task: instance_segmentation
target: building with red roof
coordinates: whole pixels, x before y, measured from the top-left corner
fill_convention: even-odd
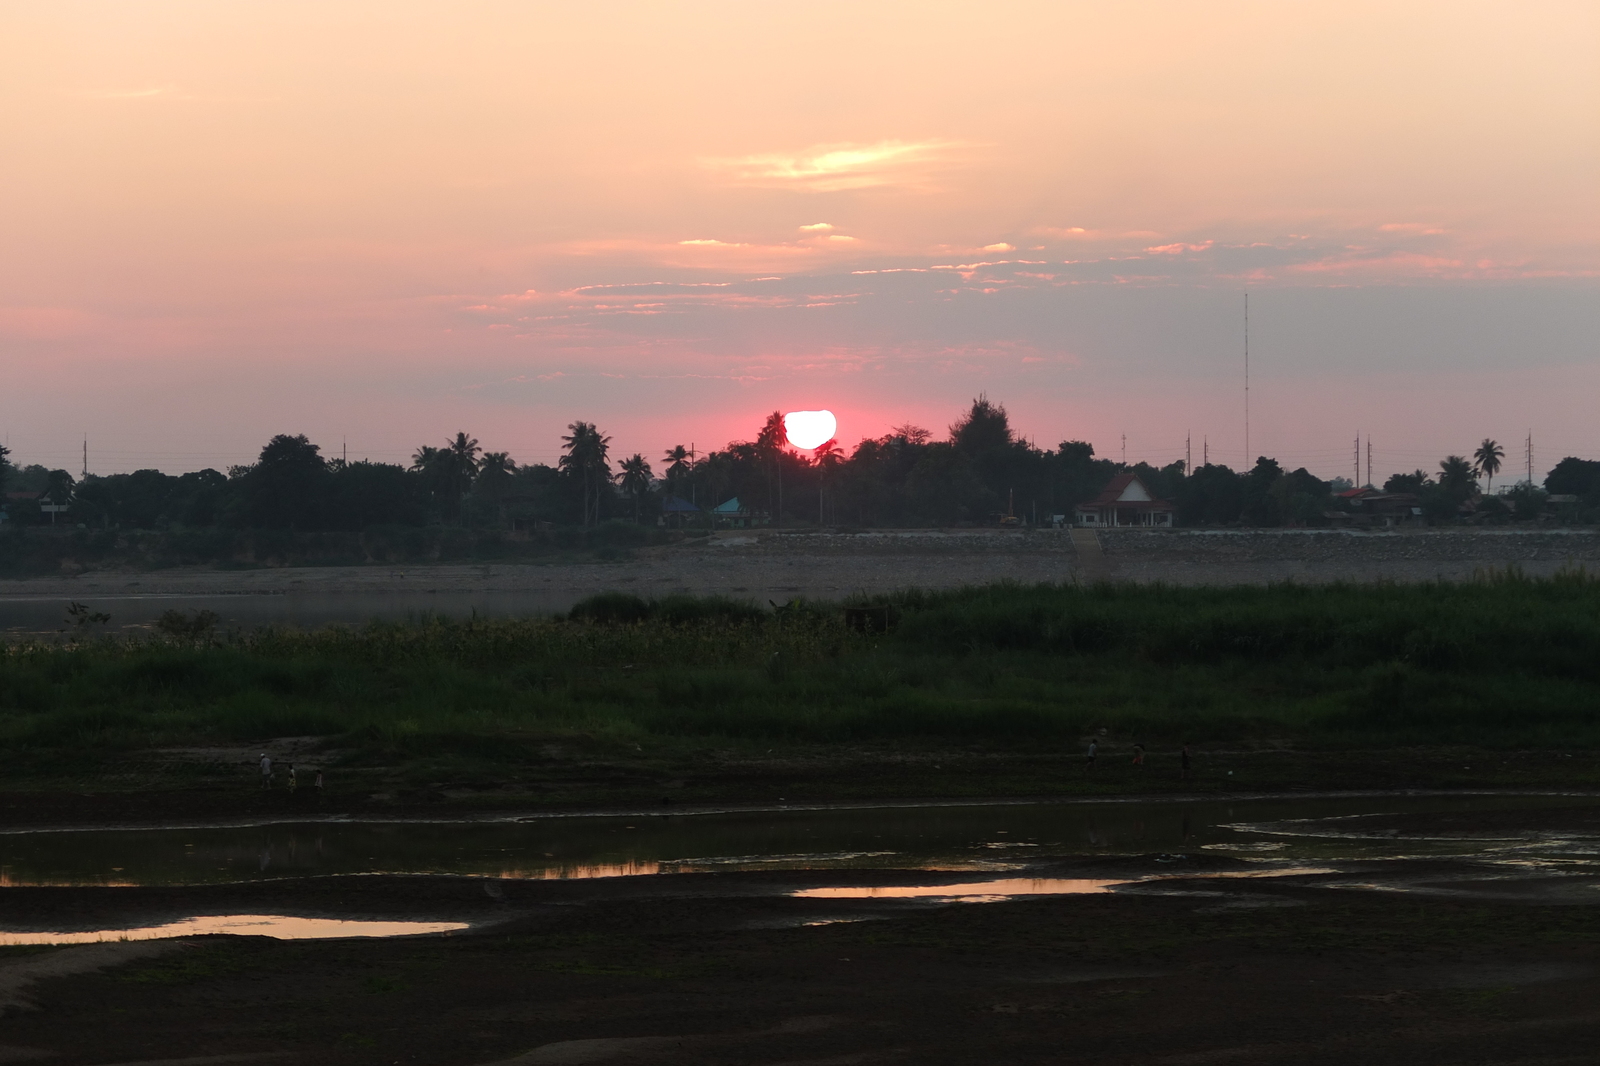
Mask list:
[[[1172,527],[1175,522],[1176,505],[1155,497],[1135,473],[1125,472],[1115,476],[1095,499],[1077,506],[1075,510],[1075,521],[1078,526],[1110,527]]]

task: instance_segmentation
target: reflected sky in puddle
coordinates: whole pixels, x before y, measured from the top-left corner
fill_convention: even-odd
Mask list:
[[[1151,857],[1189,867],[1179,856],[1233,859],[1270,872],[1373,861],[1467,861],[1531,873],[1542,863],[1562,863],[1600,876],[1600,801],[1593,797],[1459,795],[1103,801],[954,806],[637,813],[624,816],[529,817],[499,822],[364,823],[343,821],[213,828],[15,832],[0,834],[0,885],[201,885],[349,874],[452,875],[533,880],[576,880],[745,871],[906,869],[1020,877],[1023,870],[1052,856]],[[1493,816],[1477,836],[1466,832],[1480,816]]]
[[[834,899],[949,899],[966,902],[993,901],[1022,896],[1104,893],[1125,881],[1117,880],[1054,878],[1007,878],[957,884],[917,885],[831,886],[798,890],[789,894],[795,898]]]
[[[210,934],[267,936],[278,939],[322,939],[389,937],[449,933],[469,928],[467,923],[438,921],[357,921],[277,915],[222,915],[194,917],[160,925],[135,928],[82,931],[0,932],[0,945],[59,945],[160,939]]]

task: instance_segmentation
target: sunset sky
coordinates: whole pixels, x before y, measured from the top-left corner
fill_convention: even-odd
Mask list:
[[[1043,446],[1084,438],[1108,456],[1171,462],[1192,432],[1195,458],[1243,464],[1243,301],[1250,292],[1252,452],[1348,477],[1353,437],[1371,434],[1378,478],[1499,438],[1515,471],[1530,430],[1538,477],[1564,454],[1600,457],[1600,4],[1585,2],[1351,2],[732,3],[70,2],[0,3],[0,430],[18,460],[78,469],[85,433],[94,473],[154,466],[173,472],[249,461],[271,433],[306,433],[330,454],[398,461],[463,429],[521,461],[554,461],[565,424],[581,417],[613,435],[613,455],[751,438],[769,410],[832,408],[846,446],[909,420],[939,434],[978,392],[1006,404],[1019,431]]]

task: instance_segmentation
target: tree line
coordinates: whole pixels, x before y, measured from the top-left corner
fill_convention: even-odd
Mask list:
[[[1153,493],[1176,504],[1180,526],[1319,525],[1342,504],[1333,493],[1351,487],[1262,457],[1247,471],[1210,463],[1188,472],[1181,460],[1157,468],[1143,462],[1126,466],[1096,455],[1091,443],[1068,440],[1046,449],[1016,434],[1003,405],[980,396],[951,424],[943,441],[924,428],[906,423],[845,451],[833,440],[807,453],[787,445],[781,413],[770,413],[753,437],[701,455],[675,444],[653,462],[642,454],[613,457],[610,437],[590,421],[571,423],[557,464],[518,464],[507,452],[486,450],[468,433],[417,448],[409,465],[325,458],[305,435],[275,435],[252,464],[173,475],[154,470],[74,479],[68,471],[12,467],[0,448],[0,488],[9,493],[39,493],[71,507],[66,519],[93,528],[210,528],[360,531],[376,526],[451,526],[510,530],[557,526],[591,527],[604,522],[705,525],[709,508],[737,497],[745,520],[790,525],[926,527],[993,523],[1045,524],[1097,495],[1115,474],[1136,472]],[[1449,455],[1432,474],[1421,470],[1389,477],[1383,490],[1416,494],[1430,521],[1450,521],[1477,492],[1477,478],[1497,475],[1504,450],[1487,439],[1471,458]],[[1600,507],[1600,463],[1567,457],[1547,477],[1547,491],[1577,496],[1587,508]],[[14,496],[7,501],[11,525],[49,522],[33,500]],[[1536,512],[1543,494],[1521,485],[1501,507],[1525,517],[1526,503]]]

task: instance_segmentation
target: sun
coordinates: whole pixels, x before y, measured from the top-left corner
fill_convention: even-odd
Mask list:
[[[788,442],[798,448],[809,450],[820,446],[835,437],[837,430],[837,421],[832,412],[826,410],[789,412],[782,417]]]

